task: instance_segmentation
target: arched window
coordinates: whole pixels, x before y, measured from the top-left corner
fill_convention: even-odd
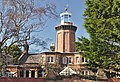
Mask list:
[[[24,71],[22,70],[20,70],[20,77],[24,77]]]
[[[35,75],[35,70],[32,70],[31,73],[31,77],[33,77],[34,79]]]
[[[67,57],[63,57],[63,64],[67,64]]]
[[[26,77],[29,77],[29,70],[26,70]]]

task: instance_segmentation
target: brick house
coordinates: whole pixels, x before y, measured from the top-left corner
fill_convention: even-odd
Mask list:
[[[60,24],[55,27],[56,31],[56,50],[55,52],[55,47],[53,43],[50,47],[50,51],[48,52],[44,52],[37,54],[30,54],[28,55],[22,54],[19,60],[20,65],[8,65],[7,69],[8,71],[8,76],[23,77],[33,77],[37,78],[40,77],[44,77],[48,76],[49,77],[53,77],[60,74],[58,73],[63,70],[65,67],[69,67],[73,70],[78,74],[83,75],[93,75],[93,73],[89,70],[87,69],[85,65],[86,63],[86,59],[83,57],[82,57],[80,52],[76,52],[75,49],[75,33],[77,29],[77,27],[70,21],[71,15],[72,14],[68,12],[66,8],[64,12],[60,14],[61,20]]]

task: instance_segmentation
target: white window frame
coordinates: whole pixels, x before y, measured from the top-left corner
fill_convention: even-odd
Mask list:
[[[68,64],[72,64],[73,62],[73,58],[72,57],[68,57]],[[71,61],[71,62],[70,63],[70,61]]]
[[[84,60],[80,62],[85,63],[86,63],[86,58],[82,57],[81,60]]]
[[[54,57],[53,56],[49,56],[48,59],[49,64],[50,63],[54,63]]]
[[[7,77],[13,77],[14,73],[15,72],[5,72],[7,73]]]
[[[76,57],[76,64],[79,64],[79,57]]]

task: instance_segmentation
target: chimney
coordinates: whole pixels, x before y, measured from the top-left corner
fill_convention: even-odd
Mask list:
[[[51,43],[50,46],[50,51],[53,51],[51,52],[55,51],[55,47],[54,43]]]

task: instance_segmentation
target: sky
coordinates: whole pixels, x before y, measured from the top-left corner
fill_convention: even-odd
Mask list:
[[[87,38],[89,38],[89,36],[85,29],[83,25],[84,23],[84,19],[83,15],[85,8],[85,3],[84,5],[85,1],[84,3],[85,0],[47,0],[42,4],[46,3],[44,4],[52,2],[56,5],[56,10],[57,14],[59,14],[63,12],[66,7],[66,5],[67,5],[69,9],[68,8],[68,13],[69,11],[72,15],[72,18],[71,19],[74,24],[74,25],[78,27],[76,33],[76,40],[77,42],[77,37],[79,37],[83,36]],[[55,26],[57,26],[60,22],[60,17],[57,19],[49,19],[47,22],[45,27],[43,31],[42,31],[38,34],[36,35],[38,35],[44,39],[48,38],[52,39],[51,40],[48,45],[48,48],[52,42],[53,43],[55,44],[56,40],[56,33]],[[39,0],[35,0],[37,3],[37,5],[41,5],[39,3]]]

